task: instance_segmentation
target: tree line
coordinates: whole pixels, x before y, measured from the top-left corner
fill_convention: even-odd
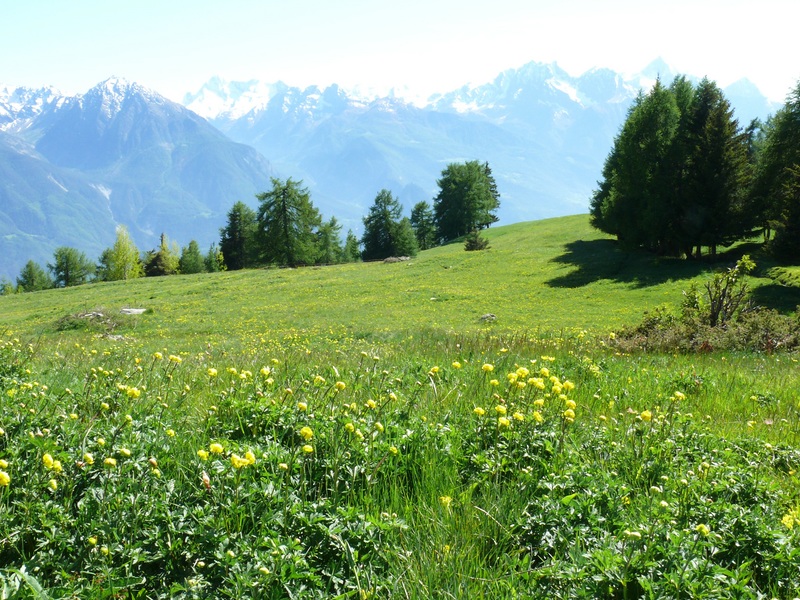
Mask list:
[[[496,213],[500,202],[499,192],[488,163],[469,162],[448,164],[437,181],[439,191],[432,205],[425,201],[418,202],[407,217],[402,215],[403,207],[388,189],[380,190],[363,221],[364,229],[361,239],[349,230],[343,241],[341,234],[342,227],[335,217],[325,220],[311,201],[310,194],[300,180],[272,178],[272,189],[256,195],[259,204],[255,210],[242,201],[236,202],[227,214],[225,225],[221,228],[219,244],[212,244],[204,255],[194,240],[182,248],[162,234],[159,247],[141,254],[124,226],[117,226],[115,245],[103,251],[96,264],[82,252],[69,246],[55,249],[53,261],[44,268],[32,259],[23,267],[14,285],[9,282],[0,282],[0,293],[27,292],[59,287],[69,287],[95,281],[116,281],[148,276],[201,273],[269,266],[293,267],[318,264],[330,264],[382,259],[392,256],[414,256],[418,252],[472,234],[467,249],[485,247],[485,243],[473,246],[481,231],[497,221]]]
[[[591,222],[597,229],[616,236],[623,247],[648,249],[667,256],[700,257],[704,249],[714,255],[719,247],[763,233],[768,248],[778,257],[792,260],[800,256],[800,83],[788,97],[786,105],[764,123],[754,120],[745,127],[740,126],[728,101],[715,83],[705,78],[694,86],[683,76],[678,76],[666,87],[659,79],[647,95],[641,92],[633,104],[604,164],[601,181],[591,200]]]

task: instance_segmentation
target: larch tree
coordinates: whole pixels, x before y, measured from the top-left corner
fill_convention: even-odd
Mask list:
[[[262,261],[270,264],[293,267],[315,263],[319,252],[318,245],[318,230],[322,223],[320,214],[311,201],[308,189],[300,187],[302,182],[289,179],[284,181],[276,178],[272,178],[273,189],[256,196],[260,203],[257,215],[257,236]]]

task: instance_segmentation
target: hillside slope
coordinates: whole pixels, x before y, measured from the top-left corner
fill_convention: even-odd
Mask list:
[[[486,232],[492,246],[484,252],[465,252],[460,243],[425,251],[412,261],[389,264],[374,262],[315,268],[255,270],[134,280],[0,297],[1,326],[16,335],[60,335],[57,323],[62,317],[98,309],[115,316],[123,306],[148,309],[146,313],[123,322],[116,333],[148,346],[165,337],[195,351],[225,339],[310,331],[338,339],[355,337],[367,339],[412,336],[431,330],[459,333],[559,333],[585,329],[599,333],[638,321],[644,311],[666,303],[677,306],[692,280],[703,281],[718,264],[658,258],[645,254],[630,254],[620,251],[612,240],[591,228],[586,214],[493,228]],[[800,302],[796,287],[779,290],[783,305],[794,306]],[[753,278],[753,286],[775,292],[773,280]],[[778,297],[775,293],[760,296],[774,302]],[[482,321],[481,317],[491,313],[496,319]]]

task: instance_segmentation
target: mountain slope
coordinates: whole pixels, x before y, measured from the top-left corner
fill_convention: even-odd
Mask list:
[[[155,247],[163,231],[183,245],[193,238],[206,247],[217,239],[227,211],[238,200],[255,203],[254,195],[268,187],[272,171],[268,161],[250,147],[235,143],[195,113],[141,86],[118,79],[108,79],[81,96],[49,103],[34,115],[17,113],[16,119],[6,122],[6,140],[16,140],[18,150],[27,143],[25,155],[37,160],[16,159],[15,175],[28,182],[27,191],[4,180],[6,214],[21,214],[32,205],[50,197],[47,182],[51,170],[78,182],[65,188],[94,190],[79,198],[62,194],[63,221],[72,235],[58,229],[51,238],[56,245],[75,245],[95,259],[109,239],[113,241],[116,224],[125,224],[141,251]],[[21,258],[43,255],[32,220],[2,222],[0,236],[16,235],[19,243],[13,257],[4,257],[0,263],[0,274],[10,277],[19,272]],[[14,151],[7,148],[2,168],[12,169]],[[104,210],[85,210],[86,203]],[[81,218],[68,218],[69,211],[78,213]],[[79,244],[69,243],[71,239],[84,240]]]

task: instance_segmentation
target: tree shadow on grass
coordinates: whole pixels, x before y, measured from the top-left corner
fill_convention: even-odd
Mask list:
[[[687,260],[682,258],[662,257],[643,251],[630,251],[621,249],[616,241],[607,239],[586,241],[579,240],[566,244],[564,253],[551,260],[553,262],[574,266],[575,269],[566,274],[549,280],[545,284],[552,287],[579,288],[601,280],[628,283],[637,287],[647,287],[672,281],[687,280],[704,273],[710,273],[725,266],[731,266],[748,251],[747,245],[742,245],[717,255],[714,259]]]
[[[753,303],[757,306],[761,306],[772,309],[784,314],[789,314],[794,312],[800,305],[800,288],[782,285],[778,283],[770,283],[758,287],[752,290],[750,297]]]

